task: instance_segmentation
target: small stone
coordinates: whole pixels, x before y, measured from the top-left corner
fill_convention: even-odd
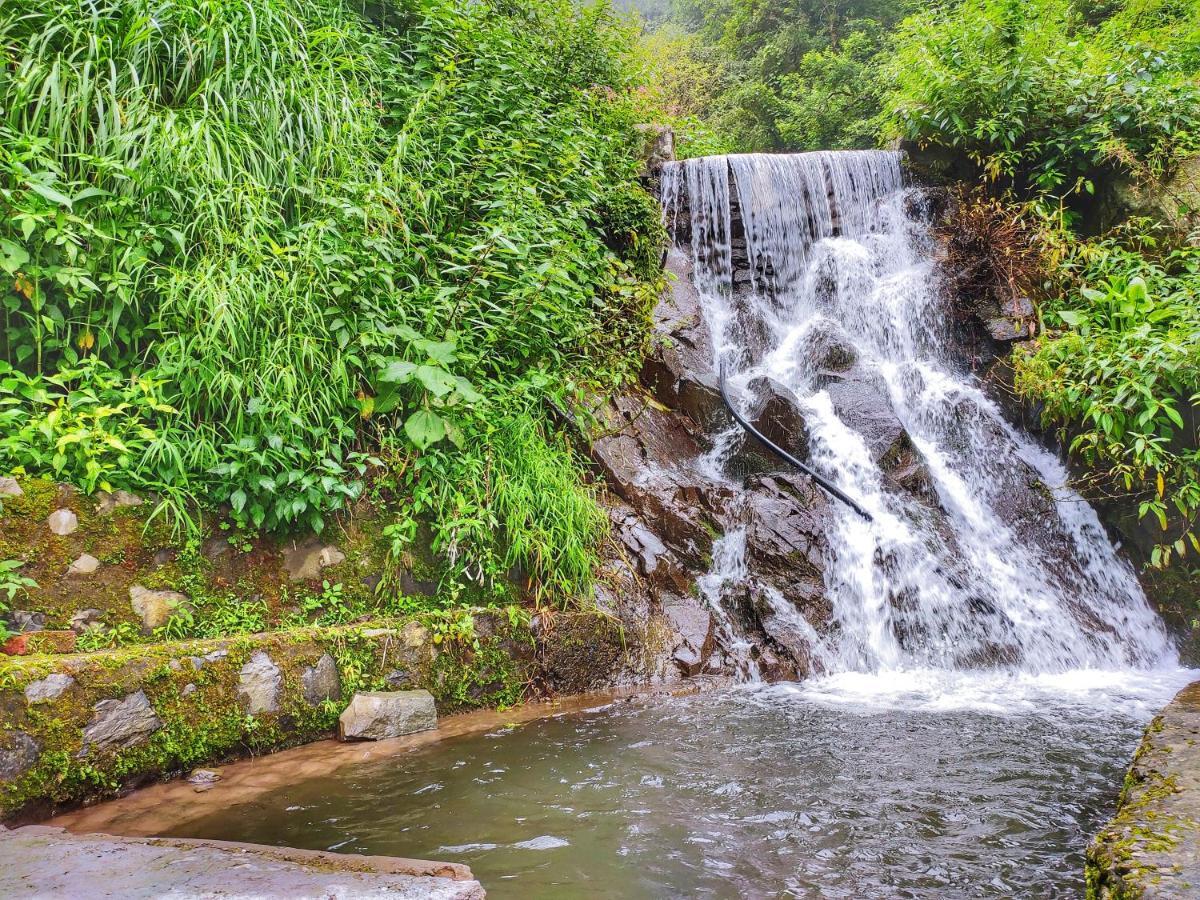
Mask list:
[[[93,716],[89,724],[84,730],[84,744],[79,756],[86,756],[92,748],[100,750],[110,750],[123,749],[143,743],[163,725],[143,691],[139,690],[121,700],[109,699],[96,703],[93,708]]]
[[[254,651],[251,657],[240,670],[238,693],[248,714],[275,713],[279,707],[283,682],[281,670],[264,651]]]
[[[185,595],[174,591],[158,590],[150,590],[139,585],[134,585],[129,590],[132,609],[141,619],[143,633],[149,634],[166,623],[177,609],[184,608],[190,610],[190,599]]]
[[[85,553],[77,558],[69,567],[68,574],[75,576],[85,576],[93,574],[100,568],[101,564],[97,558],[89,554]]]
[[[20,730],[9,730],[0,733],[0,781],[12,781],[24,774],[36,763],[41,751],[40,745],[29,735]]]
[[[428,642],[429,636],[428,629],[417,622],[408,622],[402,630],[402,637],[405,647],[411,649],[415,649],[423,646]]]
[[[197,691],[197,687],[194,683],[190,683],[185,684],[181,691],[181,696],[189,696]]]
[[[70,622],[70,629],[78,634],[91,629],[103,626],[103,621],[104,611],[96,608],[88,608],[75,613]]]
[[[345,560],[345,554],[340,549],[332,545],[323,547],[318,557],[318,564],[321,569],[337,565]]]
[[[390,687],[399,689],[411,684],[412,679],[408,670],[398,669],[390,672],[385,676],[385,680]]]
[[[0,496],[18,497],[23,496],[24,492],[14,477],[0,477]]]
[[[118,490],[112,493],[101,491],[96,494],[97,499],[96,512],[101,515],[110,515],[116,508],[129,507],[136,507],[142,505],[143,499],[137,495],[123,490]]]
[[[336,546],[323,544],[315,538],[310,538],[284,551],[284,567],[291,581],[311,580],[319,577],[321,570],[344,561],[345,555]]]
[[[188,782],[195,785],[206,784],[212,784],[222,779],[220,771],[210,769],[196,769],[187,778]]]
[[[176,659],[171,659],[168,663],[168,667],[173,671],[178,671],[182,669],[182,664]]]
[[[69,675],[56,673],[26,685],[24,693],[28,703],[36,703],[51,700],[60,696],[75,683],[75,679]]]
[[[78,529],[78,517],[70,509],[60,508],[51,513],[47,521],[48,527],[53,534],[60,536],[68,536]]]
[[[178,550],[174,548],[164,548],[155,552],[153,559],[155,565],[161,567],[174,562],[178,555]]]
[[[437,728],[436,708],[432,695],[424,690],[395,692],[363,692],[355,694],[347,709],[339,717],[338,734],[339,740],[380,740]]]
[[[340,677],[336,663],[329,653],[324,653],[314,666],[305,668],[301,676],[302,692],[305,699],[310,705],[316,706],[327,700],[336,700],[341,698],[341,688]]]
[[[8,629],[17,634],[26,634],[44,630],[46,622],[46,617],[45,613],[23,610],[12,610],[7,614]]]

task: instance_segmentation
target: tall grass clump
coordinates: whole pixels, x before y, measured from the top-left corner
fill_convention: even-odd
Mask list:
[[[655,275],[606,246],[606,204],[613,191],[634,189],[630,32],[603,5],[580,11],[564,0],[463,5],[426,0],[371,7],[372,20],[340,0],[18,0],[0,9],[0,265],[5,275],[0,316],[0,359],[13,375],[0,383],[0,414],[17,420],[35,413],[26,394],[63,371],[118,371],[121,385],[154,384],[155,406],[128,402],[120,411],[145,439],[94,477],[64,462],[57,474],[90,485],[156,490],[180,509],[227,504],[247,525],[320,528],[327,516],[358,495],[381,442],[396,437],[403,452],[479,460],[486,450],[466,439],[492,418],[494,401],[540,383],[551,391],[620,373],[639,348]],[[42,446],[13,448],[0,436],[0,469],[38,468],[70,434],[42,429]],[[587,581],[574,557],[560,570],[552,554],[519,561],[567,590]],[[540,521],[536,499],[528,516],[507,518],[506,546],[532,548],[522,535],[556,527]],[[563,469],[528,483],[528,491],[559,490]],[[431,494],[422,505],[430,519],[457,514]],[[646,219],[639,247],[659,239],[657,220]],[[595,543],[594,522],[583,516],[583,544]],[[552,443],[521,458],[545,459]],[[537,421],[528,439],[549,440]],[[559,459],[579,481],[568,453]]]

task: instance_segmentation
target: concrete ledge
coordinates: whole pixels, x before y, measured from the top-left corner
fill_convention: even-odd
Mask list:
[[[163,896],[286,898],[392,898],[396,900],[483,900],[485,892],[465,865],[396,858],[340,854],[230,842],[172,838],[128,838],[100,834],[72,835],[60,828],[31,826],[0,833],[0,897],[91,898],[103,894],[125,898],[158,898]]]
[[[1200,897],[1200,681],[1185,687],[1148,727],[1125,780],[1116,815],[1088,847],[1086,867],[1087,896],[1096,900],[1131,900],[1138,897],[1170,900]]]

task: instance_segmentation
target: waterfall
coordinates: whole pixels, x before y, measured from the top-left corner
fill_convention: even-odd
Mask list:
[[[791,393],[807,427],[808,461],[872,513],[872,523],[839,506],[833,511],[824,578],[834,627],[811,637],[813,654],[826,671],[879,673],[918,669],[967,671],[986,668],[1038,675],[1085,669],[1117,670],[1175,664],[1174,653],[1161,622],[1150,608],[1129,565],[1118,556],[1093,509],[1070,486],[1061,461],[1009,424],[955,355],[948,308],[939,289],[921,191],[903,187],[901,154],[874,150],[778,155],[755,154],[700,158],[666,165],[661,182],[665,220],[677,243],[694,259],[694,278],[714,345],[713,367],[728,361],[731,387],[749,406],[749,382],[766,376]],[[736,623],[722,607],[726,587],[747,576],[742,522],[730,521],[713,554],[713,570],[700,584],[729,645],[739,644]],[[696,464],[714,472],[726,466],[743,439],[736,427],[712,436],[713,450]],[[899,484],[892,449],[881,452],[878,430],[898,421],[898,443],[911,458],[903,475],[918,486]],[[774,590],[767,599],[781,615],[798,618],[794,604]],[[756,669],[744,660],[742,674],[753,679]]]

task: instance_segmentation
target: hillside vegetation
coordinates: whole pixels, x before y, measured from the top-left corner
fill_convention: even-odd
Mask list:
[[[160,497],[159,514],[186,531],[221,506],[247,529],[315,529],[368,490],[393,511],[388,533],[398,554],[422,532],[456,580],[488,585],[515,565],[531,576],[536,592],[565,597],[587,586],[604,522],[569,448],[547,425],[545,400],[620,381],[638,354],[657,285],[661,231],[655,202],[637,186],[635,31],[600,4],[580,11],[564,0],[459,4],[433,0],[355,6],[339,0],[19,0],[0,9],[0,270],[0,474],[49,475],[88,491],[126,489]]]

